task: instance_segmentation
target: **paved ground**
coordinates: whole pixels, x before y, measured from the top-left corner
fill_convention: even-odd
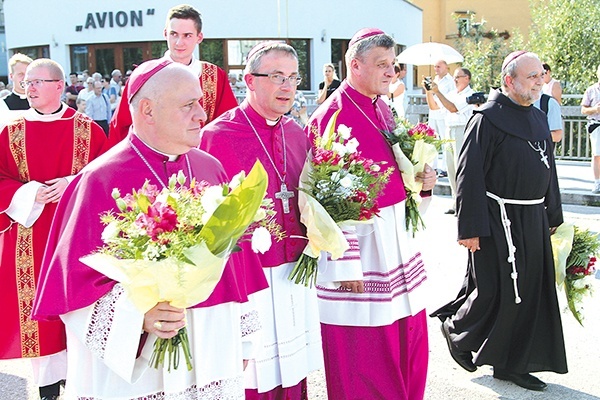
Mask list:
[[[587,300],[585,327],[580,326],[567,310],[563,292],[559,292],[563,312],[562,317],[570,373],[563,375],[540,372],[537,376],[548,383],[548,389],[542,393],[528,391],[510,383],[492,379],[490,367],[481,367],[474,373],[469,373],[460,368],[450,357],[445,343],[440,333],[438,319],[429,319],[430,361],[426,400],[528,400],[533,399],[556,400],[600,400],[600,304],[599,299],[600,279],[595,281],[596,297]],[[436,196],[426,216],[427,240],[422,247],[428,272],[431,297],[428,309],[433,310],[455,297],[463,279],[466,263],[466,252],[456,244],[456,217],[444,214],[452,202],[448,196]],[[38,398],[31,382],[31,373],[28,361],[17,360],[0,362],[0,400],[34,400]],[[568,163],[558,167],[564,194],[568,189],[575,193],[574,200],[581,201],[591,190],[591,179],[584,178],[590,174],[589,165],[572,165]],[[564,208],[566,220],[596,232],[600,232],[600,207],[595,207],[566,204]],[[322,370],[309,376],[309,396],[311,400],[327,400]]]
[[[535,375],[549,384],[547,390],[541,393],[528,391],[508,382],[494,380],[491,367],[481,367],[474,373],[467,373],[451,359],[445,342],[439,330],[439,320],[430,318],[428,323],[430,343],[430,362],[425,400],[528,400],[533,399],[556,400],[600,400],[600,341],[600,303],[597,298],[600,291],[600,278],[595,283],[596,297],[589,298],[586,304],[586,319],[584,327],[580,326],[567,309],[564,292],[557,293],[561,304],[562,316],[569,370],[568,374],[540,373]],[[434,310],[454,298],[461,285],[466,265],[466,252],[455,243],[456,234],[455,217],[443,213],[452,204],[448,196],[437,196],[434,200],[426,216],[428,246],[422,247],[427,267],[431,294],[431,300],[427,310]],[[600,232],[600,208],[574,205],[564,206],[566,220],[596,232]],[[309,385],[310,400],[327,400],[322,370],[311,374]]]

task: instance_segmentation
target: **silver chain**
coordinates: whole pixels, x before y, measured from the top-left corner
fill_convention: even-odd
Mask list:
[[[283,162],[284,166],[283,169],[283,177],[279,172],[274,161],[273,160],[259,134],[249,118],[245,112],[241,107],[240,110],[245,117],[256,136],[275,171],[282,184],[284,181],[287,171],[286,148],[285,135],[283,126],[283,122],[281,122],[281,127],[283,150]]]
[[[371,124],[378,132],[383,128],[377,126],[371,119],[358,105],[351,97],[348,93],[344,91],[343,94],[345,94],[348,98],[363,115]],[[381,115],[382,119],[383,119],[382,113],[379,109],[378,104],[375,102],[374,104],[377,112]]]
[[[131,146],[140,158],[152,173],[157,180],[159,181],[163,188],[167,188],[166,184],[164,182],[159,176],[139,150],[134,144],[130,137],[129,141]],[[188,154],[185,154],[188,170],[189,179],[191,180],[192,178],[191,167],[189,159],[187,155]]]

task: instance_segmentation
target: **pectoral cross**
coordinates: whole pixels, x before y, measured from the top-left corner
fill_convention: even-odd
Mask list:
[[[540,155],[540,159],[545,165],[549,170],[550,167],[548,161],[548,157],[542,149],[539,150]]]
[[[286,185],[283,181],[281,184],[280,191],[275,193],[275,198],[276,198],[282,201],[283,210],[284,214],[288,214],[290,212],[289,203],[289,199],[294,197],[294,193],[292,191],[288,191]]]

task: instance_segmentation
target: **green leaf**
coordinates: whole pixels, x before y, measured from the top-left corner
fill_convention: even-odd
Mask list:
[[[264,168],[261,163],[257,161],[250,172],[238,187],[231,192],[219,206],[204,226],[200,232],[200,236],[206,241],[208,247],[214,255],[218,255],[227,250],[231,250],[238,240],[245,232],[248,226],[252,223],[265,195],[268,182],[268,176]]]

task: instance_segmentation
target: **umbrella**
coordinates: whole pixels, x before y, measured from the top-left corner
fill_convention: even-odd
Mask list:
[[[445,44],[433,42],[427,42],[414,45],[409,47],[400,53],[397,57],[397,62],[406,64],[419,65],[434,65],[437,61],[442,60],[446,61],[447,64],[462,62],[464,59],[460,53],[450,46]]]

